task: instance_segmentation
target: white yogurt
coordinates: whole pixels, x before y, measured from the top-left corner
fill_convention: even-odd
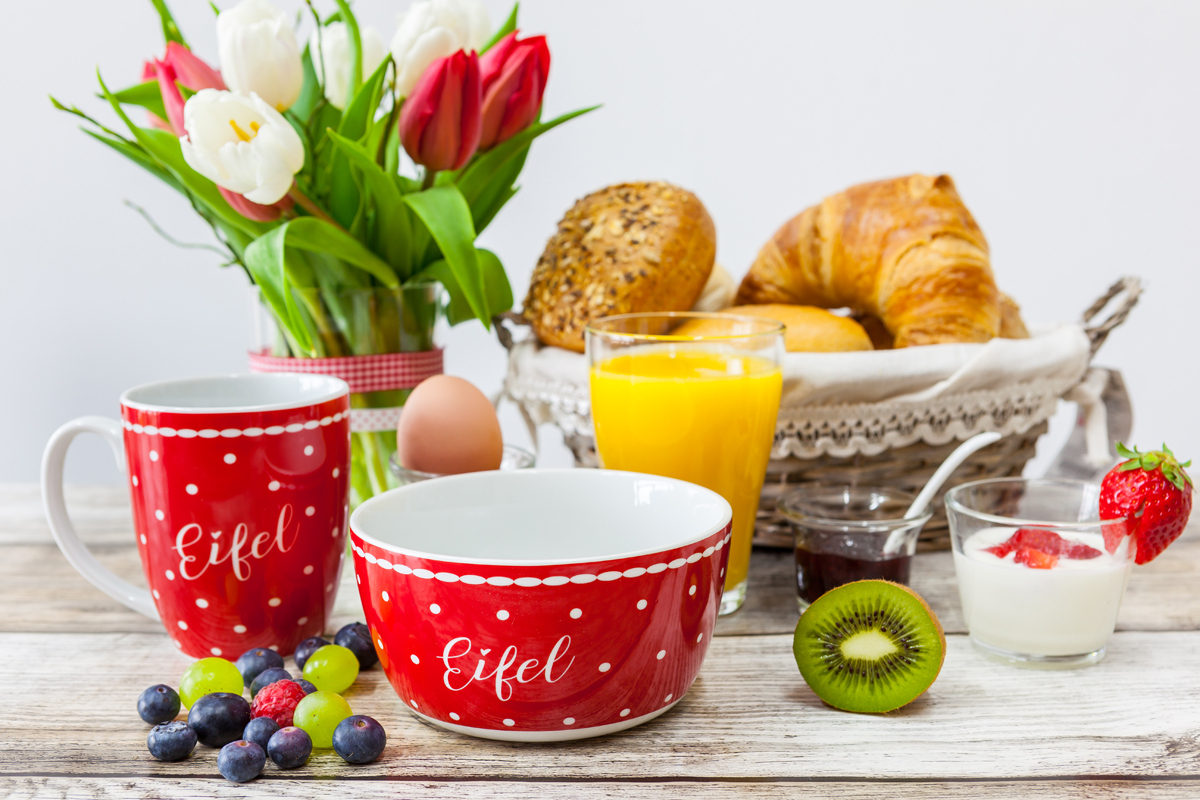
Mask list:
[[[990,528],[979,531],[964,542],[964,553],[954,552],[964,618],[972,638],[985,645],[1016,654],[1039,656],[1066,656],[1087,654],[1102,648],[1112,634],[1133,561],[1107,553],[1101,533],[1073,533],[1065,538],[1086,544],[1102,552],[1100,556],[1085,560],[1060,557],[1051,569],[1037,569],[1015,562],[1015,552],[1001,558],[984,550],[1010,539],[1017,528]],[[1117,555],[1124,556],[1124,545]]]

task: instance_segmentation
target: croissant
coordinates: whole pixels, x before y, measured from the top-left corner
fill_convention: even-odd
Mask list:
[[[736,304],[790,303],[832,308],[848,307],[856,313],[877,316],[894,338],[895,347],[954,342],[984,342],[1000,334],[1002,316],[1001,297],[994,282],[986,240],[956,191],[951,177],[915,175],[854,186],[799,214],[780,228],[759,254],[740,286]]]

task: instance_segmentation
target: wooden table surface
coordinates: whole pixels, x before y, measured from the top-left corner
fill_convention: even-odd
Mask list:
[[[270,766],[251,784],[230,784],[216,772],[216,750],[199,747],[189,759],[171,765],[153,760],[144,747],[148,728],[135,714],[136,697],[147,685],[176,682],[191,660],[177,651],[158,624],[118,605],[77,575],[57,550],[46,527],[36,486],[0,486],[0,747],[0,798],[354,797],[359,798],[560,797],[583,798],[646,796],[880,798],[1200,798],[1200,526],[1195,525],[1155,563],[1135,569],[1108,654],[1097,667],[1060,673],[1016,669],[985,660],[969,646],[960,612],[951,557],[946,553],[919,555],[911,582],[937,612],[946,628],[949,649],[941,676],[927,694],[901,711],[879,716],[842,713],[823,705],[800,678],[791,654],[791,633],[797,617],[789,554],[766,551],[754,555],[750,600],[741,612],[721,621],[698,681],[676,709],[645,725],[603,738],[553,745],[513,744],[471,739],[428,727],[406,713],[378,668],[365,672],[346,696],[356,711],[376,717],[388,731],[389,745],[378,763],[351,768],[330,751],[315,753],[307,766],[285,773]],[[74,521],[100,561],[127,579],[142,582],[124,489],[105,487],[67,490]],[[361,616],[352,576],[346,574],[330,631]]]

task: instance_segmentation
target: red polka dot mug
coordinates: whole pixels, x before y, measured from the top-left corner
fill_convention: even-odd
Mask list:
[[[731,507],[720,495],[696,485],[668,478],[608,470],[574,469],[481,472],[414,483],[365,501],[351,517],[351,549],[361,600],[383,669],[408,711],[435,725],[478,737],[516,741],[558,741],[604,735],[649,721],[678,704],[697,677],[711,638],[722,593],[730,537]]]
[[[168,381],[132,388],[121,396],[121,421],[85,416],[62,426],[48,442],[42,465],[43,502],[52,533],[68,561],[95,586],[133,610],[162,621],[175,644],[191,657],[236,656],[253,647],[269,647],[286,656],[305,638],[321,634],[331,613],[344,556],[350,472],[349,389],[343,381],[323,375],[259,374]],[[126,473],[139,552],[149,590],[127,583],[99,564],[79,538],[68,517],[63,498],[63,466],[71,440],[87,431],[107,439]]]

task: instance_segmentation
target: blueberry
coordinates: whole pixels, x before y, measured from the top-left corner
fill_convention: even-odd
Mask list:
[[[140,695],[137,704],[138,715],[146,722],[153,725],[173,720],[179,712],[181,705],[179,696],[173,688],[160,684],[148,688]]]
[[[272,683],[282,680],[291,680],[291,675],[287,670],[278,667],[274,667],[265,670],[258,674],[253,680],[250,686],[251,697],[255,697],[261,689]]]
[[[332,740],[333,748],[346,762],[353,764],[363,764],[375,761],[383,751],[386,743],[386,733],[378,722],[369,716],[355,715],[342,720],[335,729]]]
[[[263,716],[252,719],[247,725],[242,734],[242,740],[251,741],[259,745],[265,754],[267,750],[269,740],[273,734],[279,730],[279,725],[270,717]]]
[[[200,743],[209,747],[218,748],[240,739],[245,728],[251,719],[249,703],[240,695],[224,692],[205,694],[190,708],[187,724],[195,733]]]
[[[296,648],[293,654],[293,658],[298,670],[302,671],[305,664],[310,656],[319,648],[331,643],[318,636],[314,636],[302,641]]]
[[[340,629],[335,637],[335,643],[352,651],[359,661],[360,670],[368,670],[377,663],[378,657],[373,645],[369,628],[363,623],[350,623]]]
[[[304,765],[312,751],[312,742],[308,733],[298,727],[286,727],[273,734],[269,741],[267,751],[272,761],[281,769],[290,769]]]
[[[245,687],[250,687],[257,676],[264,671],[271,668],[283,668],[284,660],[277,652],[264,648],[254,648],[243,653],[234,664],[242,675]]]
[[[152,728],[147,738],[147,747],[152,756],[157,760],[170,762],[182,760],[188,756],[196,746],[197,740],[197,734],[183,721],[172,721],[159,724]]]
[[[242,783],[252,780],[262,773],[266,758],[264,751],[257,743],[238,739],[223,746],[218,754],[217,765],[222,776],[231,781]]]
[[[311,693],[317,690],[315,685],[304,679],[296,679],[295,681],[304,691],[306,695]]]

